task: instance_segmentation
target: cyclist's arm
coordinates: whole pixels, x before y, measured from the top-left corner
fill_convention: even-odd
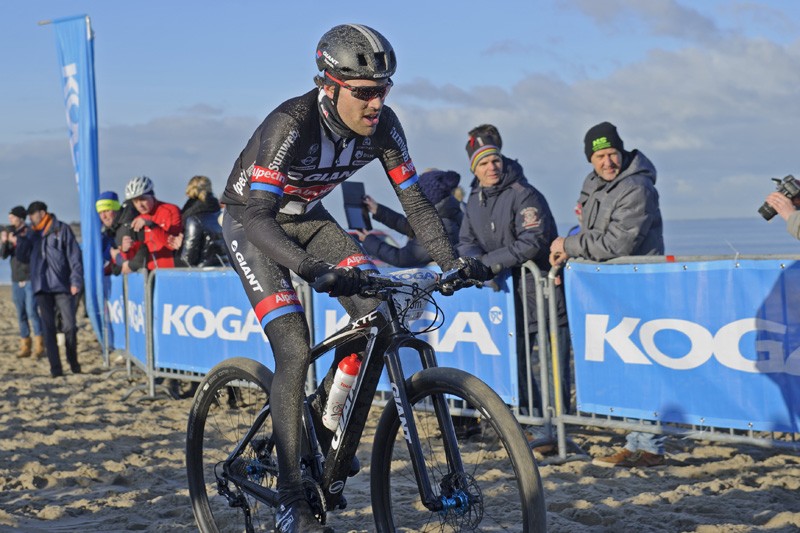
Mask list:
[[[252,243],[263,253],[280,264],[303,276],[301,265],[304,261],[317,263],[315,259],[288,237],[276,220],[287,179],[287,175],[299,138],[300,127],[294,119],[283,113],[273,113],[267,120],[261,132],[258,151],[254,165],[248,172],[250,190],[247,198],[242,221],[248,241]]]
[[[384,141],[385,145],[381,157],[381,161],[418,241],[428,252],[436,263],[445,271],[456,267],[457,254],[448,237],[440,217],[435,208],[424,195],[418,184],[418,177],[412,161],[408,154],[405,136],[399,121],[390,108],[386,107],[382,116],[379,135]]]

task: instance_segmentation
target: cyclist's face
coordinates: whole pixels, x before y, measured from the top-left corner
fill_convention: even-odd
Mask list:
[[[497,155],[491,154],[480,159],[475,169],[475,175],[481,187],[490,187],[496,185],[501,180],[503,168],[502,159]]]
[[[384,98],[377,96],[367,101],[356,99],[348,88],[340,87],[337,108],[338,112],[347,127],[359,135],[364,136],[372,135],[377,127],[384,102]],[[355,87],[364,86],[377,86],[387,83],[370,80],[356,80],[347,80],[348,85]],[[326,85],[325,90],[328,97],[333,99],[334,91],[334,85]]]

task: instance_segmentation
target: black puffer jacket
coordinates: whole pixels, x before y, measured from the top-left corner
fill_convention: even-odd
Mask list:
[[[184,227],[184,235],[179,264],[194,267],[223,266],[228,264],[226,248],[222,234],[222,229],[219,223],[220,206],[219,201],[210,193],[204,201],[193,199],[188,200],[181,210],[181,215]]]

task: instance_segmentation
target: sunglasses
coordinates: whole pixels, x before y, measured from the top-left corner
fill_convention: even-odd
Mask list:
[[[354,98],[364,101],[370,101],[375,98],[385,99],[386,96],[393,85],[393,81],[389,78],[386,84],[374,86],[352,86],[334,77],[325,71],[325,75],[341,87],[349,90]]]

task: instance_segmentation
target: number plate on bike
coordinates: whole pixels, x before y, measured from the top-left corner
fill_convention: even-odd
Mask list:
[[[395,292],[392,297],[398,310],[404,313],[404,314],[407,323],[418,319],[422,316],[426,306],[427,300],[419,297],[418,291],[426,291],[438,282],[439,278],[439,274],[428,269],[420,268],[399,270],[387,274],[392,280],[412,285],[407,292]]]

